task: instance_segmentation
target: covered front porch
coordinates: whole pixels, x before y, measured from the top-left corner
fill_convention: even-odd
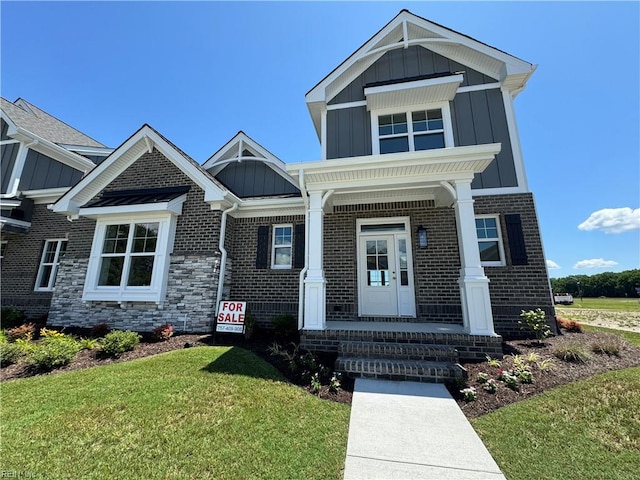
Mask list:
[[[345,332],[369,332],[379,339],[387,335],[396,339],[412,334],[426,340],[428,335],[463,336],[497,337],[494,330],[487,278],[480,263],[471,185],[475,173],[483,171],[499,151],[500,145],[487,145],[321,161],[287,166],[290,174],[297,178],[306,203],[306,262],[300,276],[299,329],[310,346],[320,339],[331,348],[332,339],[345,338]],[[425,305],[417,301],[433,283],[423,282],[425,276],[435,277],[445,270],[450,288],[442,295],[450,298]],[[429,293],[441,299],[436,286]],[[447,248],[441,256],[435,248]],[[448,235],[445,240],[440,228]]]

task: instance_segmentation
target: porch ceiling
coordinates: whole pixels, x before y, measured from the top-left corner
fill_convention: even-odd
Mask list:
[[[499,143],[482,145],[459,147],[413,152],[365,156],[292,164],[287,164],[287,170],[299,182],[303,181],[307,191],[333,191],[334,202],[356,201],[360,198],[374,199],[388,198],[399,201],[405,197],[441,200],[448,198],[450,204],[450,196],[441,186],[440,181],[471,180],[475,174],[484,171],[502,148]]]

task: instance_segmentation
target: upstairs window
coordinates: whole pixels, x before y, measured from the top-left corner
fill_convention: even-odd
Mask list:
[[[45,243],[36,280],[35,291],[52,291],[54,286],[57,272],[60,260],[66,250],[67,242],[66,238],[59,240],[46,240]]]
[[[402,112],[372,112],[374,145],[373,154],[382,154],[417,151],[444,148],[453,145],[452,135],[450,125],[450,113],[448,103],[438,108],[418,108]]]

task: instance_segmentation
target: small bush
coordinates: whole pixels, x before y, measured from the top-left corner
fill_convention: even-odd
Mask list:
[[[280,315],[272,319],[272,323],[274,331],[275,337],[285,341],[293,341],[296,339],[298,331],[297,326],[297,320],[291,315]]]
[[[100,323],[95,325],[91,328],[90,335],[93,338],[100,338],[106,336],[111,330],[107,323]]]
[[[25,316],[23,311],[18,310],[14,307],[2,307],[0,310],[1,321],[3,329],[11,329],[19,326],[23,324],[25,319]]]
[[[583,333],[584,331],[582,325],[578,322],[573,320],[565,319],[561,317],[557,317],[557,322],[560,327],[564,329],[568,332],[577,333]]]
[[[558,358],[568,362],[581,363],[587,363],[592,357],[591,353],[587,349],[586,347],[579,343],[563,343],[565,344],[560,344],[554,347],[553,354]]]
[[[621,342],[612,337],[601,340],[592,343],[591,348],[594,353],[599,354],[605,354],[611,356],[620,356],[620,352],[623,348]]]
[[[482,384],[486,384],[489,379],[489,375],[485,373],[481,372],[482,373],[478,373],[477,378],[477,383]]]
[[[48,329],[44,327],[40,329],[40,337],[43,338],[64,338],[67,336],[61,332],[52,329]]]
[[[498,389],[498,385],[496,381],[494,379],[490,379],[483,385],[483,389],[489,393],[496,393]]]
[[[98,340],[93,338],[83,338],[78,341],[78,342],[80,346],[81,350],[92,350],[100,348],[100,344]]]
[[[495,368],[499,368],[501,367],[501,363],[498,359],[494,359],[488,355],[485,355],[487,362],[489,366]]]
[[[525,330],[527,329],[531,331],[540,343],[546,338],[552,335],[551,331],[545,320],[545,312],[539,308],[535,310],[526,311],[522,310],[520,316],[524,320],[519,321],[520,329]]]
[[[64,366],[74,360],[81,347],[77,341],[69,337],[50,337],[44,339],[33,346],[27,354],[27,362],[32,369],[38,371],[47,371]]]
[[[476,387],[469,387],[464,389],[460,390],[460,392],[462,395],[464,400],[467,402],[475,401],[477,398],[477,392],[475,388]]]
[[[165,341],[172,337],[174,332],[174,327],[168,324],[164,324],[157,327],[153,330],[153,336],[156,341]]]
[[[28,323],[11,329],[7,331],[7,334],[9,341],[15,341],[19,339],[30,341],[33,337],[36,330],[36,326],[32,323]]]
[[[133,350],[140,341],[140,335],[135,332],[129,331],[114,331],[106,334],[101,343],[101,350],[106,355],[114,357],[118,357],[124,353],[124,352]]]
[[[0,343],[0,366],[4,367],[18,362],[20,358],[24,356],[24,350],[19,343],[8,343]]]

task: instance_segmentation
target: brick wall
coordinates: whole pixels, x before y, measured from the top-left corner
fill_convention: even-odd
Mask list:
[[[304,223],[304,215],[290,216],[228,219],[227,232],[231,247],[227,249],[233,265],[233,272],[231,284],[230,299],[248,302],[248,307],[260,325],[269,327],[272,317],[284,314],[290,314],[297,318],[298,308],[299,276],[300,268],[282,269],[256,269],[257,234],[259,226],[270,226],[268,266],[271,266],[271,244],[273,232],[272,225],[277,224],[290,224],[294,225]],[[293,247],[295,250],[295,237]]]
[[[45,204],[38,204],[33,207],[32,226],[27,234],[1,232],[1,240],[8,241],[5,256],[0,263],[1,299],[2,306],[11,306],[23,311],[28,319],[36,319],[48,313],[52,292],[35,292],[34,288],[45,240],[67,238],[73,225],[63,216],[52,213]]]
[[[200,332],[210,332],[214,321],[220,257],[218,246],[221,212],[211,211],[209,205],[204,202],[204,192],[186,175],[155,149],[150,153],[146,153],[103,190],[118,190],[138,188],[153,188],[186,185],[192,186],[177,221],[173,253],[170,257],[166,300],[160,304],[140,302],[130,302],[120,305],[116,302],[82,302],[82,294],[96,221],[85,219],[74,221],[71,227],[68,252],[61,264],[50,314],[50,324],[55,325],[79,326],[90,327],[104,321],[114,328],[126,328],[142,331],[148,331],[163,323],[173,324],[179,330],[183,330],[183,319],[187,317],[186,330]]]

